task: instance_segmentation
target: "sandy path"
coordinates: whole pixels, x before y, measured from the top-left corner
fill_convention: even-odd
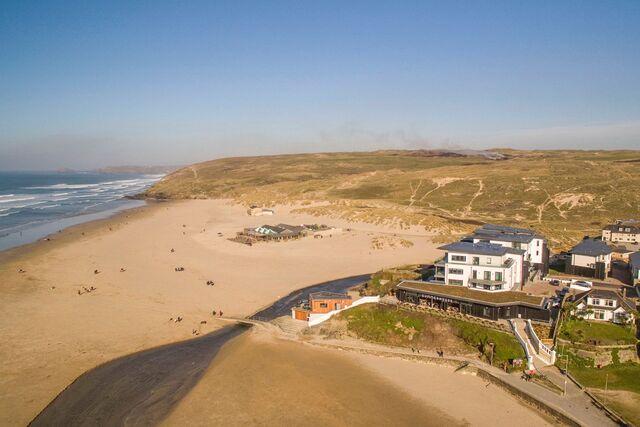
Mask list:
[[[56,394],[83,372],[101,363],[138,350],[191,337],[193,328],[205,333],[220,326],[211,317],[211,310],[223,310],[227,315],[246,316],[295,289],[331,279],[369,272],[399,264],[433,261],[439,254],[427,237],[416,237],[418,230],[394,230],[382,227],[290,214],[286,208],[277,208],[275,217],[248,217],[243,207],[230,205],[223,201],[202,200],[158,205],[94,224],[74,228],[28,250],[0,254],[0,308],[3,314],[0,323],[0,360],[0,425],[24,425],[54,398]],[[320,222],[351,227],[354,231],[330,238],[246,246],[225,240],[243,227],[278,222],[300,223]],[[395,233],[414,242],[413,246],[371,250],[371,239],[382,232]],[[79,295],[78,291],[92,286],[97,290]],[[180,324],[168,320],[178,316],[185,318]],[[213,288],[204,284],[210,279],[217,283]],[[186,267],[184,272],[174,272],[176,266]],[[27,273],[17,273],[20,267]]]

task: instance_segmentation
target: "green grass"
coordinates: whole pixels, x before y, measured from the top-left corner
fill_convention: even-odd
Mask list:
[[[389,293],[391,289],[403,279],[418,279],[421,275],[415,272],[416,266],[409,266],[405,267],[396,268],[379,271],[373,274],[371,280],[367,283],[366,294],[369,295],[385,295]]]
[[[352,308],[340,315],[348,320],[348,330],[354,333],[359,337],[363,339],[380,343],[387,344],[393,343],[396,344],[409,345],[412,340],[403,331],[413,329],[419,334],[424,330],[425,322],[424,317],[417,314],[400,311],[377,306],[377,305],[367,304]],[[398,323],[402,325],[404,329],[397,327]]]
[[[560,333],[560,338],[566,339],[572,342],[578,343],[604,345],[612,345],[633,344],[637,342],[634,329],[630,326],[622,326],[610,323],[600,322],[594,322],[582,320],[564,320]]]
[[[456,329],[458,336],[463,339],[466,343],[476,348],[482,353],[486,355],[489,347],[489,343],[494,343],[494,363],[500,363],[516,358],[524,358],[525,354],[522,347],[515,337],[509,334],[501,332],[473,323],[460,320],[451,320]]]
[[[583,385],[587,387],[605,389],[605,382],[610,390],[625,390],[640,393],[640,364],[628,362],[623,364],[614,362],[613,364],[603,367],[599,369],[595,367],[592,360],[580,357],[570,352],[566,352],[569,356],[569,373],[573,376]],[[558,357],[556,363],[559,368],[564,369],[566,361],[564,357]]]
[[[423,343],[428,346],[435,340],[432,334],[451,334],[459,339],[459,348],[471,348],[488,357],[489,351],[489,343],[495,344],[493,361],[496,366],[515,358],[525,358],[524,351],[515,337],[510,334],[501,332],[473,323],[460,320],[447,319],[425,313],[415,313],[375,304],[365,304],[343,312],[337,317],[348,322],[348,330],[359,338],[387,345],[411,346],[421,347],[416,343]],[[416,333],[408,334],[409,330]],[[452,338],[446,335],[445,339]]]

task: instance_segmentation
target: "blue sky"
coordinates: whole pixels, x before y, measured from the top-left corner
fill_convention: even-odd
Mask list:
[[[640,1],[548,1],[337,2],[161,1],[59,2],[3,1],[0,8],[0,169],[87,168],[111,164],[163,164],[186,163],[224,156],[290,152],[447,147],[484,148],[509,146],[519,148],[640,148]]]

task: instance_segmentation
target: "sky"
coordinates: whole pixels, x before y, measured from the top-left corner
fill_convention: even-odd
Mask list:
[[[304,152],[447,148],[502,148],[640,149],[640,1],[386,1],[116,1],[58,1],[1,0],[0,5],[0,170],[68,168],[84,169],[122,164],[185,164],[222,157]]]

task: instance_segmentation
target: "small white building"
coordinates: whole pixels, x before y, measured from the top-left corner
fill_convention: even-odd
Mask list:
[[[442,261],[436,264],[436,275],[434,281],[444,283],[445,285],[462,286],[482,291],[510,291],[520,286],[523,282],[523,262],[524,250],[507,247],[493,243],[477,243],[461,241],[442,246],[438,249],[446,250],[446,255]]]
[[[608,277],[611,267],[611,257],[612,249],[603,241],[590,238],[585,238],[570,250],[571,257],[568,264],[565,268],[565,273],[582,276],[598,278],[602,280]]]
[[[572,302],[576,304],[575,315],[586,320],[607,321],[619,324],[626,324],[632,322],[635,317],[635,308],[632,302],[616,291],[612,289],[601,289],[597,288],[577,295],[573,298]]]
[[[640,220],[617,220],[614,224],[610,224],[604,227],[602,231],[602,240],[604,241],[616,243],[633,243],[635,244],[640,243]]]

